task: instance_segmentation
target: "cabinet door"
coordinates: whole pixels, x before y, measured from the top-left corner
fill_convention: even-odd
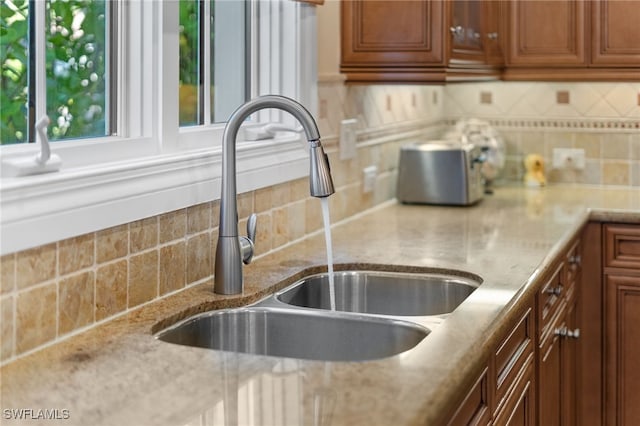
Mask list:
[[[580,329],[578,325],[578,316],[577,309],[579,300],[578,299],[573,303],[569,304],[567,308],[566,319],[566,326],[569,333],[566,337],[563,337],[561,342],[562,352],[561,379],[562,392],[561,398],[562,426],[576,426],[576,406],[577,380],[577,374],[579,369],[577,355],[577,346],[580,333]]]
[[[581,0],[511,0],[509,4],[508,22],[509,26],[508,32],[509,42],[507,62],[509,66],[520,66],[571,67],[587,65],[585,46],[587,35],[585,24],[585,9],[588,3]]]
[[[592,3],[592,64],[598,66],[640,66],[640,1],[612,1],[602,0]]]
[[[545,424],[543,423],[536,423],[535,418],[535,381],[533,354],[532,354],[525,365],[525,369],[503,410],[497,414],[493,426],[501,426],[505,425],[514,426],[532,426],[536,424]]]
[[[562,385],[561,374],[563,362],[562,355],[562,342],[560,337],[553,332],[544,339],[539,351],[538,376],[538,417],[540,425],[551,426],[561,425],[561,405]],[[559,328],[564,327],[564,323],[555,323],[555,328]]]
[[[486,56],[486,62],[490,65],[498,66],[503,65],[504,59],[502,45],[504,37],[502,26],[501,24],[503,15],[503,0],[488,0],[484,2],[484,32],[483,37]]]
[[[489,424],[491,420],[491,414],[489,406],[488,374],[487,369],[485,369],[456,411],[449,421],[448,426],[466,426],[470,425],[485,426]]]
[[[453,0],[449,3],[451,18],[451,25],[449,29],[451,34],[450,65],[454,66],[459,64],[463,65],[470,62],[483,63],[485,61],[483,29],[483,6],[481,1],[475,0]]]
[[[577,409],[577,424],[581,426],[600,426],[604,424],[602,414],[603,361],[602,347],[603,328],[604,290],[602,270],[603,259],[602,246],[603,236],[602,225],[596,222],[592,222],[587,224],[582,236],[582,268],[580,280],[578,319],[581,335],[577,342],[578,356],[578,392],[576,397]]]
[[[441,1],[361,0],[347,0],[341,2],[342,38],[342,67],[370,66],[389,67],[423,67],[427,65],[444,65],[442,40],[443,30],[443,5]]]
[[[605,288],[604,339],[605,349],[604,357],[605,379],[605,425],[640,425],[640,277],[609,274],[605,276]]]

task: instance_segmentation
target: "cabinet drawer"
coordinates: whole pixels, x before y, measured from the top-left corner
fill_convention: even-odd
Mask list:
[[[496,411],[500,410],[504,404],[509,390],[515,385],[516,379],[521,372],[524,365],[529,355],[533,353],[534,346],[533,341],[533,321],[532,310],[530,307],[504,340],[498,347],[495,353],[495,370],[496,377],[494,382],[496,387],[495,391]]]
[[[565,291],[563,270],[565,264],[560,264],[555,271],[552,276],[542,287],[539,291],[537,296],[538,308],[538,324],[539,338],[546,332],[552,320],[555,316],[561,305],[564,300]]]
[[[622,225],[604,225],[605,253],[605,267],[636,269],[640,269],[640,226]]]
[[[489,424],[491,419],[488,401],[488,374],[486,368],[467,395],[462,403],[456,411],[448,425],[451,426],[466,425],[485,425]]]

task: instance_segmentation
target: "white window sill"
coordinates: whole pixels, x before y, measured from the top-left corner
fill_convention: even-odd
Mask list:
[[[2,178],[0,186],[0,255],[7,254],[168,212],[220,198],[221,183],[221,149],[217,147],[181,153],[148,157],[140,159],[88,167],[64,168],[59,172],[22,178]],[[308,174],[308,147],[304,137],[298,135],[258,142],[242,142],[237,145],[237,185],[239,193],[245,192],[303,177]]]

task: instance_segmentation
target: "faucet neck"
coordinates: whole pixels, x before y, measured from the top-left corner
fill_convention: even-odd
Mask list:
[[[229,237],[238,237],[238,219],[236,199],[237,195],[236,178],[236,140],[240,127],[247,117],[261,109],[274,108],[286,111],[293,115],[301,124],[310,143],[319,145],[320,135],[313,117],[302,105],[286,97],[274,95],[266,95],[250,100],[238,108],[231,116],[225,128],[223,136],[222,181],[220,223],[219,228],[220,236]]]
[[[253,252],[253,245],[255,238],[255,221],[248,231],[250,238],[239,238],[238,231],[237,193],[236,180],[236,137],[241,125],[248,116],[259,110],[267,108],[276,108],[291,113],[301,124],[311,145],[310,160],[310,194],[317,197],[325,197],[335,192],[329,169],[328,159],[321,146],[319,133],[313,117],[302,105],[288,98],[280,96],[269,95],[253,99],[238,108],[231,116],[227,124],[223,135],[222,160],[222,189],[221,194],[219,235],[216,251],[214,285],[214,292],[222,294],[237,294],[243,292],[242,262],[249,263]],[[239,240],[243,240],[242,248]]]

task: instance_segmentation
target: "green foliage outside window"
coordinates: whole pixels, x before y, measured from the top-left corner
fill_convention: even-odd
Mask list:
[[[106,0],[49,0],[47,11],[46,73],[47,79],[47,113],[51,119],[50,134],[53,138],[74,138],[106,135],[108,131],[106,127],[107,107],[107,57],[106,24],[107,26]]]
[[[27,141],[27,101],[28,93],[27,89],[28,75],[27,67],[28,63],[28,0],[16,0],[12,1],[6,0],[0,6],[0,59],[1,63],[0,96],[0,142],[4,144],[22,142]]]
[[[109,134],[109,84],[115,84],[115,80],[108,75],[110,53],[108,43],[108,5],[110,0],[46,0],[46,105],[46,109],[51,121],[48,129],[51,140],[105,136]],[[0,4],[0,145],[33,142],[35,136],[29,133],[29,104],[33,115],[35,99],[30,99],[29,81],[33,81],[35,70],[30,65],[29,15],[35,13],[32,9],[36,0],[3,0]],[[180,93],[180,125],[197,125],[201,120],[199,92],[201,83],[200,60],[200,0],[180,0],[180,55],[179,59]],[[32,123],[40,117],[32,117]]]
[[[46,79],[47,113],[52,121],[48,129],[50,138],[57,139],[103,136],[107,134],[107,66],[107,0],[46,0]],[[35,100],[29,98],[29,74],[36,71],[29,66],[29,14],[33,12],[30,7],[35,3],[25,0],[3,0],[0,9],[0,59],[1,63],[0,122],[0,143],[7,144],[29,141],[28,119],[29,103]]]
[[[200,38],[199,34],[200,30],[200,0],[180,0],[180,6],[179,19],[180,27],[179,50],[179,77],[180,81],[179,90],[179,122],[181,126],[199,124],[200,120],[199,107],[200,103],[199,98],[200,80],[201,76],[199,67],[200,63],[199,58]]]

